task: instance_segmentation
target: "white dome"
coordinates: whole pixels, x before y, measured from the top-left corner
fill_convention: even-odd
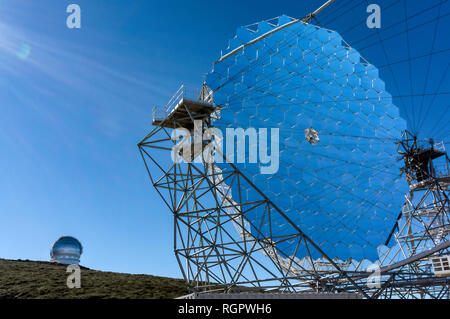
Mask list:
[[[51,261],[60,263],[65,264],[79,264],[81,255],[83,250],[81,243],[75,238],[70,236],[63,236],[58,239],[53,245],[51,251],[50,250]]]

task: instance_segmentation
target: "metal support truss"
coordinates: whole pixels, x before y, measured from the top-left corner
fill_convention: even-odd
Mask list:
[[[368,277],[357,265],[351,273],[354,280],[372,298],[431,299],[448,299],[450,295],[449,287],[450,279],[444,276],[437,276],[432,267],[431,258],[450,255],[450,222],[449,218],[450,208],[449,194],[450,176],[450,162],[443,145],[439,147],[434,144],[420,145],[416,137],[406,130],[398,144],[397,152],[403,157],[404,165],[401,171],[409,184],[409,192],[405,196],[405,203],[389,236],[377,262],[378,267],[377,274],[378,285],[364,285],[363,281]],[[353,291],[353,287],[342,281],[339,288],[348,291]],[[434,163],[440,159],[440,164]]]
[[[138,145],[152,184],[160,195],[173,215],[174,221],[174,251],[184,278],[190,291],[221,291],[226,292],[247,290],[292,292],[301,291],[339,292],[331,282],[346,281],[357,293],[366,294],[341,267],[337,262],[329,258],[319,247],[240,171],[232,163],[227,162],[226,169],[221,169],[215,164],[202,161],[196,162],[193,156],[191,161],[181,163],[170,161],[170,154],[175,143],[171,136],[171,130],[186,126],[187,119],[202,121],[204,131],[211,123],[210,118],[215,111],[211,110],[207,104],[205,108],[200,108],[201,104],[183,103],[182,98],[174,110],[169,111],[166,119],[158,122],[156,126]],[[294,257],[295,253],[302,250],[306,256],[321,255],[320,259],[328,264],[330,269],[324,273],[311,257],[304,258],[302,262]],[[286,220],[286,227],[289,231],[280,236],[278,231],[272,231],[272,218],[280,216]],[[243,188],[252,188],[261,198],[251,202],[245,201],[242,193]],[[295,246],[292,257],[279,249],[279,245],[287,241]],[[261,214],[255,224],[247,216],[255,210]],[[233,198],[231,188],[239,195]],[[203,89],[200,97],[208,96]],[[271,230],[262,232],[262,227],[267,227]],[[188,125],[193,134],[192,125]]]
[[[224,292],[257,291],[297,292],[308,291],[337,293],[342,292],[357,293],[366,298],[449,298],[449,279],[434,275],[429,257],[449,254],[449,161],[445,152],[419,148],[416,141],[407,132],[399,144],[399,151],[406,165],[402,170],[410,184],[410,191],[406,198],[406,203],[386,243],[386,250],[378,261],[378,285],[369,285],[373,273],[365,268],[363,261],[332,259],[292,221],[234,165],[222,155],[225,163],[220,166],[202,160],[202,152],[189,155],[178,153],[187,161],[179,162],[170,160],[176,141],[171,134],[174,129],[187,128],[192,136],[196,128],[193,121],[202,121],[201,133],[211,127],[214,119],[221,112],[213,107],[212,94],[205,85],[201,91],[197,101],[180,96],[171,108],[166,110],[166,116],[152,123],[156,126],[138,145],[152,184],[171,212],[174,220],[174,252],[183,276],[191,292]],[[446,173],[438,176],[432,160],[445,155]],[[284,235],[272,228],[273,217],[286,220]],[[251,188],[260,197],[252,202],[244,200],[243,190]],[[296,249],[287,252],[279,247],[286,242]],[[248,216],[256,211],[259,215],[256,222]],[[299,260],[296,256],[299,251],[305,257]],[[198,141],[192,138],[192,150]],[[213,141],[200,141],[203,146]]]
[[[433,270],[431,262],[431,257],[450,255],[450,206],[449,193],[450,178],[449,159],[444,148],[436,145],[431,141],[427,144],[421,146],[416,137],[406,130],[398,144],[398,152],[402,157],[404,164],[402,171],[409,183],[409,192],[405,197],[405,203],[397,221],[386,243],[388,244],[392,241],[395,245],[391,249],[385,262],[387,264],[400,257],[410,261],[397,269],[397,273],[390,276],[379,291],[375,295],[395,295],[402,298],[449,298],[449,279],[437,277]],[[431,252],[422,258],[413,258],[421,255],[425,252]]]

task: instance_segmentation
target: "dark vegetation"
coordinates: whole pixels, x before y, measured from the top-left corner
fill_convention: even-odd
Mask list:
[[[69,289],[66,284],[69,275],[66,271],[67,266],[54,263],[23,260],[8,260],[0,259],[0,299],[17,298],[41,298],[46,299],[73,298],[77,299],[104,298],[116,298],[120,299],[127,298],[137,299],[146,298],[173,298],[188,294],[184,280],[146,275],[138,275],[97,271],[81,267],[81,288]]]

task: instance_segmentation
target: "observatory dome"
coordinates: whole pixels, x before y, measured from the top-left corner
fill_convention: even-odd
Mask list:
[[[50,252],[51,260],[53,262],[57,262],[63,264],[79,264],[81,255],[83,250],[81,243],[75,238],[70,236],[63,236],[58,239],[53,245]]]

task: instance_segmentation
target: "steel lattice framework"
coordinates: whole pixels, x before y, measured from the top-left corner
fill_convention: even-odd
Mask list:
[[[251,46],[276,39],[277,51],[269,46],[270,61],[262,60],[262,65],[276,64],[277,74],[288,64],[276,58],[278,54],[287,48],[283,45],[300,35],[289,31],[292,26],[313,29],[305,24],[334,0],[330,0],[317,10],[302,20],[284,17],[276,25],[261,23],[263,33],[241,44],[237,35],[229,51],[216,62],[217,71],[210,75],[210,83],[220,83],[211,90],[205,82],[198,95],[193,95],[183,86],[162,110],[155,108],[153,116],[154,128],[138,145],[152,184],[172,213],[174,220],[174,252],[189,289],[194,292],[237,292],[241,291],[290,292],[356,293],[365,298],[449,298],[450,252],[450,161],[442,144],[422,143],[410,132],[404,131],[402,138],[383,143],[390,151],[383,150],[392,159],[395,147],[403,162],[401,172],[409,187],[395,224],[388,236],[384,245],[378,247],[378,261],[348,259],[343,261],[335,252],[328,251],[330,244],[321,245],[308,235],[310,229],[287,213],[270,192],[260,188],[254,179],[222,154],[223,164],[203,160],[203,148],[217,142],[216,136],[199,140],[195,137],[209,135],[208,130],[222,124],[221,112],[228,112],[228,117],[233,116],[229,108],[235,89],[248,93],[239,81],[248,68],[244,67],[248,61],[236,68],[242,59],[237,58],[234,66],[230,59],[251,52]],[[349,111],[366,113],[374,121],[372,113],[390,111],[389,117],[374,123],[375,139],[388,138],[390,129],[403,130],[407,125],[396,117],[397,108],[390,103],[377,105],[384,99],[391,100],[390,95],[384,93],[384,84],[378,80],[377,70],[368,63],[360,63],[360,55],[349,46],[341,46],[339,37],[319,28],[309,33],[331,45],[339,59],[350,59],[346,63],[349,69],[345,76],[349,84],[357,72],[352,69],[358,67],[371,79],[360,84],[377,93],[375,102],[354,103],[356,108]],[[180,141],[171,134],[179,128],[188,129],[190,153],[173,148]],[[268,94],[279,100],[273,93],[285,93],[271,79],[268,86],[260,85],[262,99]],[[306,140],[311,144],[321,145],[318,129],[304,127]],[[332,102],[335,112],[342,100],[327,101],[323,99],[325,93],[315,87],[313,91],[323,100],[314,103],[320,105]],[[318,46],[304,52],[309,54],[326,46],[311,38]],[[178,155],[186,161],[168,160],[170,153]],[[380,166],[363,167],[381,175]],[[327,54],[322,54],[325,64],[318,64],[319,70],[329,63]],[[348,94],[345,86],[333,95]],[[298,74],[298,69],[289,67],[288,74]],[[398,193],[398,187],[393,189],[384,188],[385,192]],[[245,38],[249,30],[240,29],[241,36]],[[371,211],[362,211],[355,214],[369,215]],[[241,110],[248,101],[243,98]],[[377,130],[384,125],[387,132]],[[365,258],[365,251],[356,255]],[[318,71],[308,67],[308,72]],[[218,100],[229,102],[215,104]],[[220,62],[226,66],[222,71]],[[276,112],[266,116],[277,116]],[[383,205],[394,204],[384,201]],[[253,61],[249,65],[259,64]]]
[[[410,192],[406,196],[405,205],[387,242],[395,242],[390,248],[386,247],[378,263],[379,286],[368,285],[374,273],[364,268],[362,262],[333,260],[293,222],[233,164],[228,162],[228,169],[222,170],[213,163],[172,163],[166,167],[161,163],[167,162],[167,157],[175,142],[170,131],[178,127],[186,127],[187,121],[202,120],[205,131],[210,124],[214,109],[209,101],[196,104],[191,100],[180,97],[176,112],[162,121],[154,120],[156,126],[138,145],[152,183],[172,213],[174,220],[174,250],[181,270],[189,288],[193,291],[222,291],[226,292],[247,290],[268,291],[285,291],[356,292],[367,298],[447,298],[449,292],[448,279],[434,276],[429,257],[449,254],[448,227],[449,198],[448,191],[449,178],[447,154],[432,147],[426,150],[431,157],[416,159],[425,151],[418,147],[416,140],[407,131],[399,145],[399,151],[405,163],[403,172],[410,183]],[[271,220],[275,215],[282,216],[291,230],[287,236],[268,236],[259,231],[264,223],[271,226]],[[283,253],[276,245],[288,240],[296,242],[296,250],[303,249],[308,256],[301,260]],[[231,195],[230,188],[239,189],[253,187],[260,195],[259,201],[245,202],[242,196],[234,199]],[[431,158],[445,157],[446,173],[437,177]],[[252,223],[246,216],[251,211],[262,206],[264,212],[259,224]],[[158,160],[158,153],[166,157],[165,161]],[[322,257],[313,259],[311,252]],[[426,160],[427,170],[422,164]],[[203,93],[200,98],[208,97]]]
[[[352,283],[352,279],[330,258],[262,192],[230,162],[227,170],[220,169],[213,163],[173,163],[167,167],[163,167],[153,154],[153,150],[171,151],[174,144],[168,128],[186,127],[186,121],[202,120],[204,129],[209,126],[211,113],[204,110],[200,111],[191,101],[181,99],[175,116],[156,122],[157,126],[138,145],[152,183],[174,216],[174,248],[176,257],[189,288],[195,291],[209,291],[213,290],[230,291],[242,289],[272,289],[292,292],[303,286],[309,289],[333,290],[333,286],[329,286],[330,277],[325,283],[322,278],[332,276],[336,281],[345,280]],[[288,240],[295,240],[297,249],[322,254],[323,261],[333,269],[325,273],[316,268],[308,269],[276,248],[278,244]],[[266,236],[259,231],[264,223],[271,227],[271,220],[274,215],[282,215],[292,230],[290,234],[281,236]],[[230,191],[231,187],[240,189],[243,185],[254,188],[260,195],[259,201],[245,202],[242,197],[232,199]],[[264,212],[259,225],[253,223],[245,217],[251,210],[262,207]],[[262,260],[257,255],[258,251],[269,257]],[[298,273],[302,273],[303,282],[298,282]],[[364,293],[355,282],[354,289]],[[314,265],[312,258],[310,264]]]

